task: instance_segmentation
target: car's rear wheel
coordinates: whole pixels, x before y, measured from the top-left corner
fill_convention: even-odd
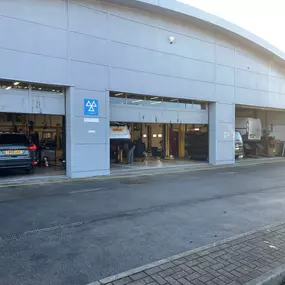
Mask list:
[[[32,165],[31,167],[30,167],[26,169],[25,170],[26,173],[29,174],[33,174],[35,169]]]

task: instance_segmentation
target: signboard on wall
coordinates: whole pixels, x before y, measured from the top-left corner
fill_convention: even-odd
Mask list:
[[[98,100],[92,99],[84,99],[84,115],[87,116],[98,116],[99,110]]]

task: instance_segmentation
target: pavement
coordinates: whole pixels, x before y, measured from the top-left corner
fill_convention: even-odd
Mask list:
[[[285,276],[285,222],[258,230],[252,231],[248,233],[193,250],[189,251],[115,275],[108,277],[96,282],[90,283],[89,285],[148,285],[163,285],[167,284],[174,285],[224,285],[228,284],[235,285],[248,284],[252,285],[257,284],[281,284]]]
[[[186,171],[171,173],[161,173],[157,175],[143,175],[123,176],[99,180],[81,180],[25,185],[3,185],[0,192],[0,285],[64,284],[85,285],[95,281],[187,251],[192,250],[266,226],[284,222],[285,210],[285,183],[284,178],[285,162],[268,164],[248,165],[242,167],[212,168],[202,171]],[[271,240],[267,240],[274,246],[279,246]]]

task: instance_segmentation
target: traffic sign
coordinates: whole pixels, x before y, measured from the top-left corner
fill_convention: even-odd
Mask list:
[[[84,115],[89,116],[98,116],[99,110],[98,100],[92,99],[84,99]]]

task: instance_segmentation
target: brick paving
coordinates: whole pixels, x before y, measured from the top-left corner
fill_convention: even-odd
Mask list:
[[[244,284],[284,264],[285,262],[285,224],[282,224],[263,229],[246,235],[210,246],[205,249],[205,247],[184,255],[179,255],[179,258],[170,258],[168,262],[150,268],[108,283],[108,285],[163,285],[167,284],[172,285],[224,285],[229,284],[233,285]],[[106,285],[108,278],[98,282]]]

